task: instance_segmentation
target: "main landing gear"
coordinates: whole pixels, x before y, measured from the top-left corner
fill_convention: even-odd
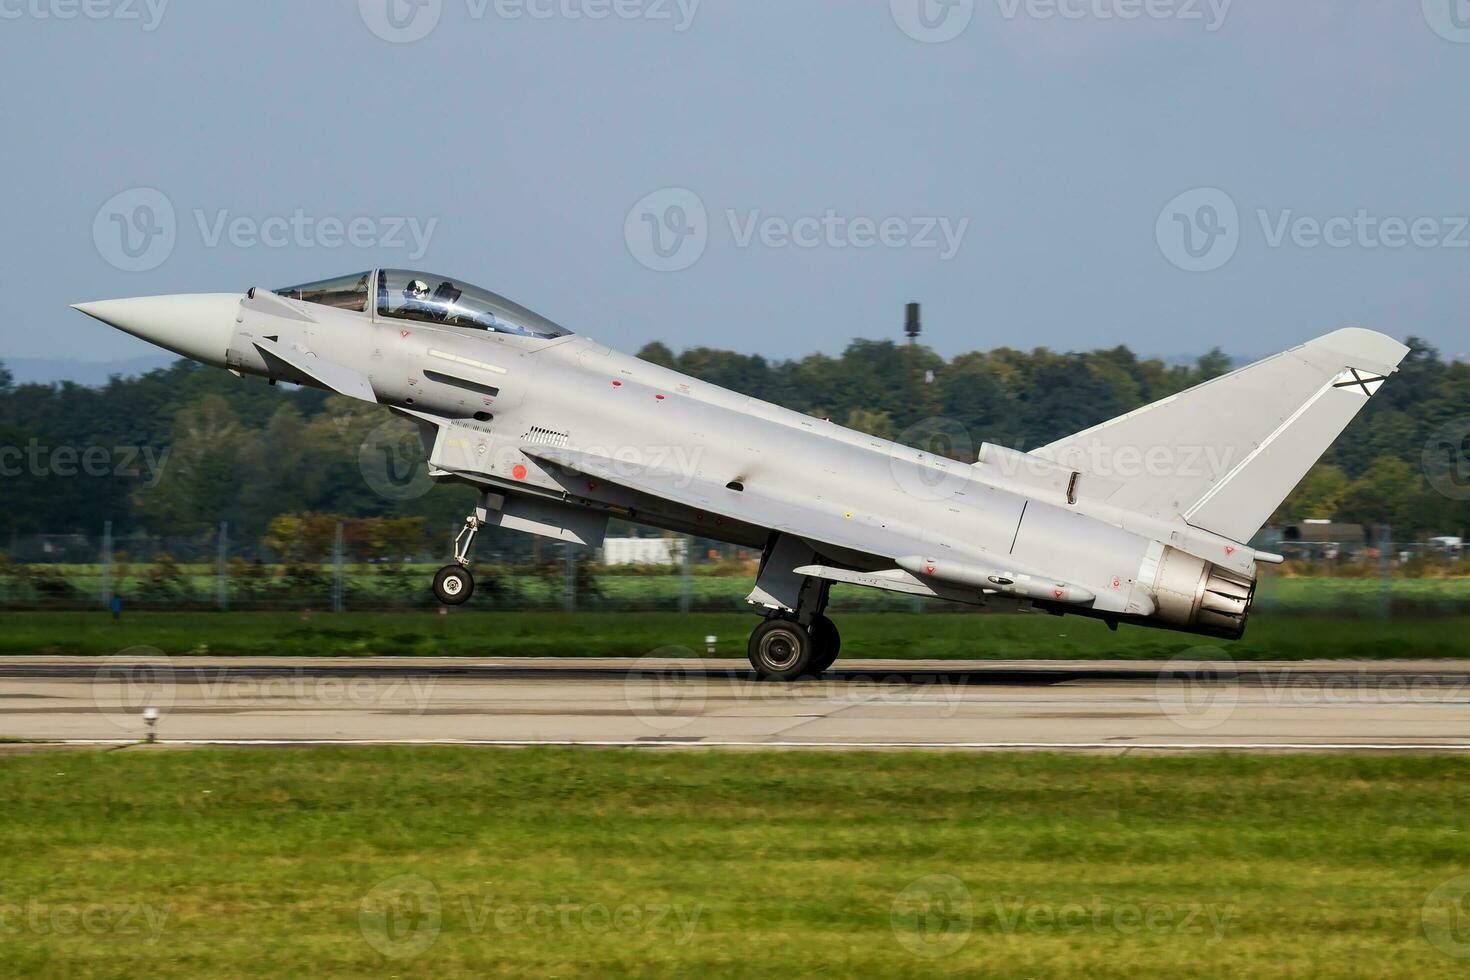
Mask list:
[[[814,617],[809,626],[804,626],[795,618],[787,614],[778,614],[766,619],[751,635],[748,646],[749,659],[759,677],[770,680],[791,681],[804,676],[818,676],[830,668],[839,656],[841,642],[837,627],[824,614]]]
[[[841,642],[837,628],[825,614],[831,585],[829,581],[802,575],[799,569],[817,562],[817,556],[808,544],[787,535],[775,533],[767,544],[755,588],[747,601],[770,610],[765,620],[751,635],[748,646],[749,659],[759,679],[791,681],[804,676],[816,676],[831,668],[839,655]]]
[[[479,510],[466,518],[465,524],[455,539],[454,552],[454,563],[441,568],[436,574],[433,581],[433,591],[437,599],[445,605],[462,605],[470,599],[474,590],[474,580],[470,570],[470,553],[476,536],[485,523]]]

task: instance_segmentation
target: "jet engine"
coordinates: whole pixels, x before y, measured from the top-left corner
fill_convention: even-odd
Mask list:
[[[1176,629],[1233,640],[1243,637],[1256,585],[1253,578],[1172,548],[1164,548],[1152,589],[1157,607],[1153,617]]]

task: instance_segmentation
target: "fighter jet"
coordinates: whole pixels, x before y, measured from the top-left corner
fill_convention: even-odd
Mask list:
[[[490,291],[440,274],[384,269],[284,289],[150,297],[79,304],[80,312],[174,352],[243,376],[321,388],[382,406],[419,424],[433,479],[471,485],[480,495],[454,543],[454,562],[436,573],[432,590],[443,604],[462,605],[472,596],[471,552],[478,532],[498,527],[596,548],[612,518],[761,550],[762,557],[749,604],[764,617],[748,639],[749,660],[760,677],[785,681],[822,673],[836,662],[842,640],[826,610],[832,585],[856,586],[967,604],[1028,603],[1046,612],[1237,640],[1246,631],[1260,564],[1283,561],[1248,544],[1291,490],[1399,365],[1409,349],[1387,336],[1364,329],[1342,329],[1059,441],[1024,452],[986,443],[973,463],[944,458],[776,406],[611,350]]]

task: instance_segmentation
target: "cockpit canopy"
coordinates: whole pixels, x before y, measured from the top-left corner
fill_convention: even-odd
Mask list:
[[[358,312],[368,312],[373,279],[376,283],[375,315],[381,318],[416,321],[447,326],[553,340],[571,333],[565,328],[499,295],[472,285],[433,274],[403,270],[383,269],[373,273],[365,273],[275,290],[277,294],[295,300]]]

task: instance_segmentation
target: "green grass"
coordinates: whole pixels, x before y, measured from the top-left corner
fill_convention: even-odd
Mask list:
[[[1423,909],[1436,888],[1470,870],[1470,767],[1462,759],[1402,757],[1261,757],[1127,758],[894,754],[742,754],[366,749],[362,750],[63,753],[0,757],[0,846],[6,856],[0,887],[0,975],[89,977],[300,976],[910,976],[1456,976],[1468,967],[1426,940]],[[1428,920],[1437,929],[1444,906],[1435,899]]]
[[[1268,572],[1258,591],[1258,608],[1286,612],[1315,612],[1376,608],[1385,603],[1420,613],[1470,613],[1470,578],[1280,578]],[[530,567],[477,566],[482,593],[474,600],[478,607],[511,610],[557,610],[563,605],[564,575],[554,563],[547,574]],[[598,568],[594,579],[598,596],[581,598],[581,606],[602,611],[673,611],[679,608],[686,585],[679,573],[635,574]],[[416,564],[393,576],[367,566],[348,566],[344,579],[348,609],[398,609],[433,606],[428,584],[434,568]],[[235,609],[271,609],[330,608],[331,568],[314,566],[315,578],[293,583],[277,576],[254,586],[261,590],[251,594],[248,579],[232,577],[229,601]],[[0,581],[0,601],[19,609],[55,603],[84,607],[102,593],[103,582],[97,566],[34,566],[66,586],[63,594],[42,598],[31,589]],[[177,594],[146,599],[140,592],[147,576],[139,566],[127,577],[114,583],[129,608],[209,607],[216,601],[217,583],[212,567],[186,566]],[[720,569],[702,569],[687,582],[690,601],[696,609],[712,612],[737,612],[744,608],[753,577]],[[915,604],[911,597],[846,586],[833,591],[833,609],[840,611],[911,611]],[[499,589],[495,596],[487,595],[492,577]]]
[[[581,656],[704,655],[704,637],[717,635],[719,656],[743,658],[746,638],[758,620],[753,614],[597,613],[504,613],[459,611],[445,616],[422,612],[315,614],[308,619],[289,613],[128,613],[118,625],[102,613],[0,612],[0,655],[35,654],[109,655],[141,645],[171,654],[310,656]],[[1363,658],[1368,659],[1464,657],[1470,654],[1470,617],[1378,618],[1308,617],[1267,611],[1254,616],[1245,639],[1236,643],[1126,625],[1114,634],[1098,621],[1033,614],[837,614],[845,657],[988,659],[1165,659],[1180,654],[1255,659]]]

